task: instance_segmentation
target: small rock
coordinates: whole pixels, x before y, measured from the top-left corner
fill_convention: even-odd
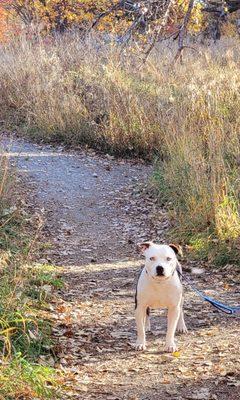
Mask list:
[[[208,388],[207,388],[201,387],[203,388],[199,388],[198,391],[193,392],[192,394],[187,396],[186,398],[188,399],[195,400],[209,400],[210,398],[210,392]]]

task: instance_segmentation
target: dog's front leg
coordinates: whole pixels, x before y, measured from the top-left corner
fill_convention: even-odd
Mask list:
[[[136,309],[135,314],[137,329],[137,333],[136,350],[146,350],[145,328],[146,308],[139,305],[138,305]]]
[[[176,345],[174,341],[174,337],[178,320],[179,319],[180,311],[180,306],[176,306],[168,309],[168,322],[167,329],[166,342],[165,351],[169,352],[173,352],[177,350]]]

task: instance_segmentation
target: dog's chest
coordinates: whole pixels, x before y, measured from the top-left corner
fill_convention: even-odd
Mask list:
[[[182,288],[181,283],[174,279],[170,279],[167,283],[153,283],[149,282],[149,280],[144,277],[140,277],[137,290],[138,294],[138,302],[143,303],[151,308],[163,308],[177,305],[181,299],[182,293]]]
[[[158,308],[167,307],[171,305],[173,303],[175,303],[175,297],[176,297],[174,293],[170,294],[170,290],[167,289],[170,289],[165,287],[159,288],[154,288],[151,286],[148,291],[143,293],[143,298],[144,296],[146,302],[150,308]]]

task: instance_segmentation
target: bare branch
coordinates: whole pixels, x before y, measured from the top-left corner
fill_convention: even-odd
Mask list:
[[[176,0],[169,0],[168,3],[167,8],[164,15],[162,20],[158,28],[148,49],[145,54],[145,57],[144,62],[146,61],[149,55],[156,43],[159,39],[162,32],[168,21],[171,8],[175,1]]]
[[[181,58],[183,47],[184,49],[184,39],[186,35],[187,31],[187,29],[191,16],[192,11],[194,4],[194,0],[190,0],[189,3],[187,11],[184,18],[183,23],[179,31],[178,40],[178,50],[174,60],[176,60],[180,57],[181,62],[182,60],[182,56]]]
[[[240,10],[240,0],[229,0],[221,1],[207,0],[205,1],[206,5],[203,9],[203,11],[207,12],[220,14],[225,12],[226,13],[232,13],[237,11]]]
[[[107,16],[113,12],[115,12],[119,10],[123,7],[124,7],[124,0],[122,0],[115,4],[111,7],[105,12],[100,13],[93,23],[90,28],[91,29],[97,26],[101,20],[103,18]]]

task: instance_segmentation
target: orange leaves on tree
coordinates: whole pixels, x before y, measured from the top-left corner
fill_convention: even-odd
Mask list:
[[[45,33],[54,31],[63,32],[67,29],[75,27],[80,30],[84,30],[91,26],[92,22],[101,14],[107,11],[113,3],[118,1],[109,2],[109,0],[0,0],[0,41],[4,37],[8,28],[7,23],[9,20],[14,21],[19,21],[21,27],[27,27],[28,31],[36,28],[35,32]],[[118,9],[117,14],[111,13],[107,13],[96,26],[98,30],[114,33],[119,33],[125,31],[132,22],[131,18]],[[177,0],[169,17],[169,21],[166,30],[171,33],[178,29],[188,6],[188,0]],[[199,31],[203,25],[202,7],[201,3],[196,2],[192,14],[189,29],[193,32]],[[159,21],[153,21],[153,28]]]
[[[7,27],[7,11],[6,11],[0,1],[0,42],[2,42],[4,41],[6,37]]]
[[[91,23],[98,14],[106,11],[109,6],[109,0],[87,0],[83,1],[79,0],[14,0],[4,1],[6,8],[22,20],[26,25],[35,24],[44,27],[44,30],[49,31],[55,30],[61,32],[76,25],[79,29],[83,29]],[[109,18],[103,18],[101,25],[108,24],[110,19]]]

